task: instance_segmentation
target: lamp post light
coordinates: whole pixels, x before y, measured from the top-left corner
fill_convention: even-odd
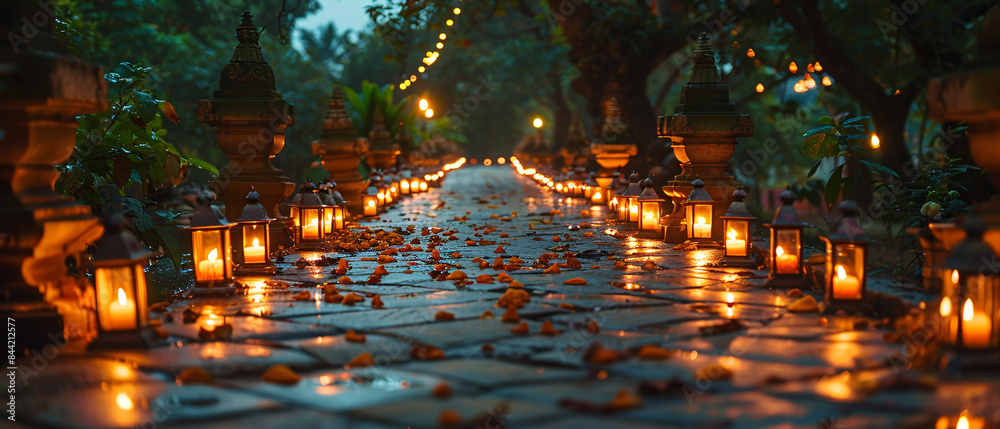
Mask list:
[[[712,236],[713,216],[713,208],[714,200],[704,188],[704,184],[700,179],[696,179],[690,183],[693,188],[684,204],[686,212],[687,236],[687,242],[702,245],[718,245]]]
[[[842,309],[851,313],[863,310],[866,292],[866,268],[867,248],[872,241],[866,237],[858,219],[858,206],[852,201],[844,201],[839,206],[842,216],[833,226],[831,234],[827,237],[822,237],[827,244],[825,301],[828,305],[825,312],[832,313]]]
[[[210,204],[206,204],[195,212],[185,230],[190,231],[192,247],[191,252],[195,277],[195,284],[191,291],[194,295],[215,294],[227,294],[232,292],[233,268],[230,233],[230,229],[234,224],[218,217]]]
[[[775,214],[773,222],[765,225],[770,229],[770,270],[766,287],[784,287],[788,288],[805,286],[807,283],[804,276],[803,241],[803,231],[807,224],[800,222],[797,212],[793,205],[796,199],[795,195],[789,188],[779,193],[779,199],[783,202]]]
[[[155,342],[155,333],[149,323],[146,282],[144,268],[154,253],[146,250],[133,234],[124,227],[122,215],[115,214],[110,216],[105,224],[105,234],[96,242],[92,260],[95,269],[94,273],[98,323],[98,337],[87,346],[89,350],[127,348],[148,348]]]
[[[236,269],[236,273],[242,275],[267,274],[274,274],[277,269],[270,257],[269,221],[274,220],[268,217],[266,211],[259,202],[260,195],[252,188],[246,197],[247,203],[244,207],[241,216],[236,222],[240,227],[242,234],[242,262]]]
[[[954,247],[943,265],[945,276],[939,308],[940,324],[940,336],[945,343],[960,349],[994,349],[1000,346],[1000,277],[984,265],[996,261],[997,255],[994,251],[983,239],[986,226],[978,217],[971,217],[966,223],[965,228],[967,238]]]
[[[733,194],[734,201],[725,214],[719,217],[724,223],[723,231],[726,231],[725,246],[725,253],[723,258],[720,262],[721,265],[732,267],[742,267],[755,268],[757,264],[751,254],[751,241],[750,228],[751,224],[756,218],[749,211],[744,202],[747,194],[743,189],[737,189]]]

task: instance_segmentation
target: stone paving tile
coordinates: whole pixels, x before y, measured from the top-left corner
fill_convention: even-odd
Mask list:
[[[247,428],[262,429],[278,429],[299,428],[322,429],[389,429],[394,427],[380,423],[301,409],[280,409],[271,411],[257,412],[236,416],[227,416],[222,418],[210,420],[202,420],[195,422],[183,422],[175,424],[165,424],[161,426],[167,428],[200,429],[243,429]]]
[[[448,349],[460,346],[483,343],[517,336],[509,330],[518,325],[503,323],[498,319],[478,319],[460,320],[378,330],[374,332],[401,338],[407,338],[421,343],[433,345],[442,349]],[[529,325],[529,332],[536,333],[540,330],[541,323],[530,321],[523,321]]]
[[[113,385],[107,388],[95,387],[51,394],[43,398],[24,398],[17,417],[50,427],[77,427],[81,425],[104,428],[126,428],[237,416],[250,411],[271,409],[279,407],[275,402],[239,392],[224,390],[212,386],[196,385],[180,387],[171,383],[136,383]]]
[[[97,352],[95,354],[118,359],[146,370],[157,370],[173,375],[179,374],[184,369],[190,367],[201,367],[214,376],[221,377],[242,374],[260,374],[273,365],[280,363],[296,369],[305,369],[317,367],[321,362],[298,351],[258,344],[248,344],[227,342],[184,343],[182,347],[175,345],[154,348],[150,350],[112,350]]]
[[[335,329],[318,325],[312,325],[301,323],[293,323],[252,316],[232,316],[223,318],[217,318],[218,323],[227,323],[233,327],[232,334],[232,339],[280,339],[300,337],[309,337],[334,333]],[[199,332],[203,327],[216,325],[207,325],[210,316],[201,315],[195,323],[183,324],[178,317],[173,323],[164,323],[161,327],[175,337],[196,340],[200,339]]]
[[[286,345],[314,357],[329,366],[339,367],[344,365],[360,354],[366,352],[372,355],[376,365],[387,365],[391,363],[404,362],[410,360],[409,351],[412,345],[397,338],[374,335],[366,335],[366,341],[362,343],[350,342],[346,341],[344,336],[326,336],[282,342]]]
[[[786,339],[738,337],[730,345],[730,350],[740,350],[740,355],[756,360],[772,362],[781,362],[807,366],[827,365],[840,369],[852,369],[859,366],[880,365],[885,365],[890,352],[899,351],[899,345],[884,343],[858,343],[847,341],[798,341]]]
[[[583,378],[587,373],[584,371],[538,365],[532,365],[489,359],[471,359],[419,362],[413,362],[399,368],[409,371],[432,374],[450,380],[456,380],[467,385],[487,389],[493,389],[505,386],[514,385],[518,386]]]
[[[563,414],[561,410],[549,406],[527,401],[487,396],[479,397],[467,397],[463,395],[453,395],[450,399],[418,398],[408,401],[400,401],[388,404],[352,410],[349,415],[379,421],[410,428],[440,428],[439,417],[443,410],[450,409],[462,416],[464,425],[477,428],[490,427],[498,427],[501,422],[509,427],[521,427],[529,423],[550,419]]]
[[[525,429],[547,429],[595,427],[603,429],[649,429],[660,428],[683,427],[681,426],[665,425],[662,421],[653,424],[631,421],[610,416],[605,417],[587,416],[575,416],[534,424],[529,424],[522,427]]]
[[[671,423],[692,427],[698,426],[744,428],[766,427],[786,423],[820,426],[822,420],[827,417],[837,415],[839,407],[819,401],[794,401],[781,399],[756,391],[711,394],[697,391],[691,391],[686,394],[689,400],[682,396],[677,400],[659,404],[653,404],[621,414],[627,418],[654,423],[663,421],[666,415]]]
[[[382,406],[401,401],[411,402],[432,396],[431,391],[442,380],[437,377],[389,368],[376,367],[345,370],[323,371],[304,374],[302,380],[293,385],[281,385],[264,382],[254,379],[238,379],[224,381],[227,385],[239,388],[242,391],[265,397],[285,405],[322,411],[338,412]],[[461,394],[462,390],[458,389],[457,394]]]
[[[501,316],[504,310],[495,308],[493,300],[467,303],[439,305],[427,307],[386,308],[381,310],[324,315],[319,319],[312,317],[293,318],[289,320],[304,323],[313,323],[333,326],[342,330],[353,329],[359,332],[368,331],[400,326],[435,322],[435,315],[440,311],[452,313],[456,320],[471,319],[477,318],[487,311],[491,312],[497,317]],[[519,315],[523,317],[535,317],[563,313],[568,310],[529,302],[524,307],[518,310]]]
[[[18,392],[31,392],[38,395],[82,388],[98,387],[105,383],[111,384],[128,383],[154,383],[164,381],[172,381],[172,378],[162,374],[144,372],[125,362],[89,355],[80,355],[62,354],[51,360],[39,360],[31,365],[25,365],[20,369],[16,378]]]
[[[603,330],[639,330],[648,326],[688,320],[710,319],[712,316],[690,310],[687,306],[662,303],[662,305],[634,307],[612,307],[600,311],[588,312],[575,312],[551,317],[554,323],[565,325],[573,323],[583,323],[588,320],[595,320]]]

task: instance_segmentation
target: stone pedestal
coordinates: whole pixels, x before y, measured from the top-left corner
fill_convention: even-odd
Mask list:
[[[624,167],[629,161],[631,157],[637,155],[637,146],[633,144],[608,144],[595,142],[590,145],[590,152],[594,157],[596,162],[601,168],[595,178],[595,180],[601,188],[607,192],[613,190],[613,182],[619,177],[614,173]]]
[[[670,138],[672,148],[682,167],[682,172],[664,186],[663,191],[673,200],[673,212],[661,218],[660,225],[664,227],[665,241],[673,243],[683,242],[686,237],[683,203],[687,198],[692,189],[690,184],[695,178],[705,182],[705,189],[713,199],[712,237],[717,241],[723,241],[723,223],[718,221],[718,216],[724,213],[732,202],[732,196],[738,185],[736,179],[725,171],[734,152],[737,137],[753,136],[754,119],[751,115],[736,112],[734,104],[730,103],[728,87],[722,82],[716,64],[715,53],[711,48],[707,34],[701,34],[695,54],[695,63],[690,81],[683,87],[680,104],[672,115],[658,117],[658,138]]]
[[[274,72],[263,57],[258,41],[259,35],[249,12],[243,12],[242,22],[236,30],[239,43],[231,60],[222,70],[219,90],[215,91],[212,99],[198,100],[198,120],[215,128],[218,145],[230,161],[220,172],[219,177],[208,185],[225,205],[227,219],[239,219],[247,195],[253,187],[261,196],[260,201],[269,216],[277,220],[270,225],[273,243],[291,245],[276,207],[294,191],[294,183],[272,164],[272,160],[282,149],[285,143],[284,129],[296,123],[294,107],[285,101],[275,89]]]
[[[322,125],[322,133],[319,140],[313,142],[311,147],[313,154],[320,156],[324,167],[329,173],[333,181],[337,183],[337,189],[345,199],[349,209],[353,213],[361,213],[363,209],[363,199],[362,195],[368,184],[358,169],[362,156],[368,154],[368,143],[367,139],[359,137],[345,109],[344,98],[340,86],[334,86],[328,111]]]
[[[373,122],[373,127],[369,135],[369,151],[368,158],[373,169],[376,170],[388,171],[396,167],[396,158],[401,153],[400,146],[393,140],[391,135],[385,125],[384,117],[380,109],[377,108]]]
[[[74,149],[77,125],[75,115],[106,110],[107,89],[101,68],[86,64],[68,55],[62,42],[56,40],[47,26],[28,42],[0,45],[0,68],[6,71],[0,76],[0,127],[3,131],[0,155],[0,272],[0,317],[13,319],[16,332],[15,355],[23,356],[26,350],[40,351],[47,343],[59,346],[64,339],[64,319],[50,303],[58,301],[67,304],[61,312],[74,321],[69,337],[79,337],[92,328],[88,322],[93,316],[79,303],[62,299],[61,286],[65,284],[76,285],[75,279],[67,276],[66,259],[73,258],[78,266],[86,256],[86,246],[101,237],[104,228],[91,213],[90,206],[78,204],[69,197],[55,193],[53,187],[60,174],[53,166],[66,160]],[[2,34],[21,34],[22,18],[44,13],[37,2],[23,0],[9,4],[0,20]]]

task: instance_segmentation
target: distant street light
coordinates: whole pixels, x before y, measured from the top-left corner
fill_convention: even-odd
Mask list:
[[[424,98],[421,98],[418,103],[418,105],[421,111],[425,111],[428,109],[429,105],[428,100]]]
[[[434,116],[434,112],[433,109],[428,108],[425,112],[425,117],[429,119],[433,117]]]

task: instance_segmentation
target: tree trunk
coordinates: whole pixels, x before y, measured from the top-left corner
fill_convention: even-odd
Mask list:
[[[565,95],[562,87],[562,83],[556,76],[555,81],[554,89],[550,97],[551,101],[555,107],[553,108],[554,118],[554,151],[564,148],[568,139],[570,125],[572,117],[571,112],[565,98]]]

